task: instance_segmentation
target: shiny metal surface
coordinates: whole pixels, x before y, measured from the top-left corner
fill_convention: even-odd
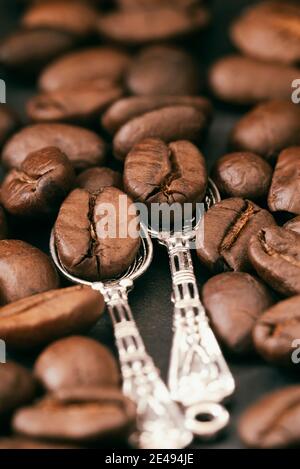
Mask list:
[[[153,247],[150,237],[145,228],[141,226],[142,233],[141,246],[135,260],[128,270],[119,278],[104,282],[90,282],[70,274],[61,263],[56,249],[54,233],[52,229],[50,244],[50,253],[59,271],[72,282],[87,285],[103,294],[113,325],[116,344],[118,350],[123,382],[123,393],[134,401],[137,407],[137,431],[132,436],[132,443],[142,449],[178,449],[183,448],[190,444],[193,438],[192,433],[186,428],[185,417],[175,402],[172,400],[168,389],[161,379],[152,359],[147,353],[142,339],[132,314],[128,301],[128,291],[133,288],[133,281],[142,275],[150,265],[153,254]]]
[[[188,231],[167,233],[149,230],[152,236],[158,239],[159,243],[165,246],[168,250],[173,289],[172,300],[174,305],[173,320],[173,329],[174,333],[169,368],[168,383],[172,398],[183,406],[187,411],[189,427],[195,435],[202,438],[215,436],[229,421],[228,411],[220,403],[234,392],[235,386],[234,380],[213,332],[209,325],[205,311],[200,299],[190,251],[191,243],[195,238],[201,225],[201,218],[195,227]],[[205,211],[220,200],[219,192],[213,181],[209,180],[207,191],[204,201]],[[201,417],[199,413],[201,408],[205,408],[205,415],[210,417],[200,424]]]

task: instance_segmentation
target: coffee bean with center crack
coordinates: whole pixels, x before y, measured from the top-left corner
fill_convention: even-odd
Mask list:
[[[32,217],[45,216],[56,212],[60,204],[74,184],[75,176],[73,166],[66,156],[57,147],[48,147],[32,153],[28,155],[21,165],[20,170],[15,169],[9,172],[5,179],[1,188],[1,196],[2,202],[6,210],[14,215],[22,217]]]
[[[236,272],[227,272],[213,277],[207,281],[203,288],[202,294],[204,305],[214,330],[218,337],[228,350],[237,354],[245,354],[253,351],[252,333],[255,323],[266,309],[273,305],[274,299],[269,289],[258,279],[246,273]]]
[[[116,157],[121,160],[125,158],[132,148],[136,144],[147,138],[161,139],[167,143],[177,140],[187,140],[196,143],[201,141],[207,122],[206,117],[202,111],[190,106],[169,106],[145,114],[139,117],[134,118],[120,128],[116,134],[113,141],[114,153]]]
[[[116,361],[110,351],[104,346],[92,339],[79,336],[73,336],[56,341],[48,346],[39,356],[35,364],[34,369],[35,375],[48,391],[54,391],[64,388],[76,388],[82,386],[118,386],[120,379],[120,374],[117,366]]]
[[[270,63],[262,62],[251,58],[238,55],[232,55],[219,59],[212,67],[210,73],[210,86],[217,97],[222,100],[231,103],[245,105],[249,105],[273,99],[283,99],[290,100],[291,96],[291,84],[299,75],[300,71],[298,68],[282,64]]]
[[[237,20],[233,25],[231,29],[231,36],[236,46],[246,54],[257,58],[263,61],[275,61],[283,63],[297,63],[300,59],[300,39],[299,35],[300,23],[300,8],[298,2],[286,1],[268,1],[261,4],[255,5],[248,9]]]
[[[210,119],[212,112],[212,107],[210,103],[206,98],[193,96],[140,96],[136,97],[123,98],[117,101],[106,111],[102,118],[102,125],[109,133],[114,134],[119,130],[127,123],[133,119],[144,115],[149,112],[172,106],[190,106],[204,113],[207,121]]]
[[[263,199],[267,196],[271,182],[272,176],[272,168],[262,157],[250,152],[237,152],[224,155],[215,164],[212,177],[222,195],[226,197],[235,197],[248,198],[252,200],[259,200]]]
[[[135,405],[115,388],[87,387],[80,387],[73,389],[64,389],[46,397],[34,405],[23,408],[16,412],[13,418],[12,425],[15,431],[30,438],[34,438],[75,443],[83,443],[98,442],[109,438],[110,442],[122,439],[126,439],[134,428],[135,414]]]
[[[255,346],[258,352],[269,362],[281,365],[293,366],[292,356],[295,349],[295,343],[299,340],[300,334],[300,296],[296,296],[281,302],[266,310],[262,316],[257,321],[253,333]]]
[[[39,79],[39,86],[44,91],[53,91],[60,88],[66,88],[76,84],[89,82],[96,79],[106,79],[112,82],[120,82],[130,63],[130,57],[125,53],[117,49],[108,47],[92,47],[81,50],[71,52],[59,58],[44,69]]]
[[[273,227],[265,227],[250,239],[249,248],[249,257],[253,266],[261,278],[273,288],[280,293],[286,296],[290,296],[300,294],[300,237],[297,233],[275,226]]]
[[[197,237],[197,253],[200,260],[211,270],[215,272],[219,272],[224,270],[245,271],[249,271],[253,269],[249,260],[248,251],[249,240],[252,235],[258,233],[261,228],[275,225],[275,222],[271,214],[266,210],[262,209],[251,201],[238,198],[231,198],[222,201],[211,207],[203,216]]]
[[[268,200],[269,209],[273,212],[284,211],[294,214],[300,214],[300,187],[299,183],[300,165],[300,147],[292,147],[285,150],[279,155],[273,176],[272,182],[269,193]]]
[[[78,286],[57,290],[53,290],[31,296],[10,304],[0,309],[0,336],[6,343],[9,348],[25,350],[32,349],[51,342],[59,338],[78,333],[88,331],[98,321],[102,314],[104,309],[104,301],[102,295],[88,287]]]
[[[30,119],[35,122],[65,122],[91,124],[96,120],[107,107],[122,96],[123,92],[122,88],[111,82],[106,79],[99,79],[88,82],[76,84],[70,86],[66,88],[60,88],[51,92],[38,94],[29,100],[27,104],[27,114]]]

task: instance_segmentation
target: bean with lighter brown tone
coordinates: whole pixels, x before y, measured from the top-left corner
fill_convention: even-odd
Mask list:
[[[287,0],[283,1],[267,1],[249,8],[235,21],[231,28],[231,37],[236,46],[244,53],[263,61],[271,61],[282,63],[295,63],[299,62],[300,56],[300,8],[297,2]]]
[[[2,157],[2,162],[6,167],[19,169],[27,156],[31,153],[46,147],[53,146],[59,148],[69,159],[77,171],[81,170],[94,166],[103,165],[106,154],[106,145],[103,139],[94,132],[81,127],[66,124],[56,123],[43,123],[32,125],[25,127],[11,137],[6,144],[3,150]]]
[[[35,122],[67,122],[91,125],[101,114],[111,104],[122,96],[123,92],[122,88],[106,79],[93,80],[93,81],[76,84],[45,93],[40,93],[29,100],[26,107],[28,117]]]
[[[214,272],[221,272],[225,270],[242,271],[251,271],[253,268],[249,260],[248,249],[249,240],[252,235],[258,233],[261,228],[275,225],[275,222],[271,214],[250,201],[239,198],[230,198],[222,201],[210,208],[204,215],[201,221],[201,226],[198,233],[199,239],[197,246],[197,253],[200,260],[207,267]]]
[[[83,386],[118,386],[120,379],[120,375],[116,361],[110,351],[106,347],[92,339],[80,336],[71,336],[52,343],[40,354],[34,366],[34,373],[45,389],[51,392],[67,388],[75,388]]]

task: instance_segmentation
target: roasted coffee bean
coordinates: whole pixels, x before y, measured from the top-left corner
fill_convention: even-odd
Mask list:
[[[179,141],[173,142],[168,145],[162,141],[157,139],[146,139],[134,146],[125,161],[124,176],[124,187],[126,191],[134,200],[148,204],[155,203],[193,203],[202,201],[205,194],[207,183],[207,174],[204,157],[197,147],[187,141]]]
[[[29,402],[34,398],[36,391],[36,383],[31,373],[25,367],[13,362],[9,361],[0,365],[0,414],[1,418],[5,415],[9,414],[17,408]]]
[[[35,364],[34,371],[35,375],[47,391],[56,391],[63,388],[71,388],[75,389],[81,386],[118,386],[120,380],[120,376],[116,362],[110,351],[104,346],[92,339],[79,336],[72,336],[68,338],[61,339],[48,346],[40,355]]]
[[[8,229],[5,212],[4,211],[1,205],[0,206],[0,240],[8,238],[7,237],[8,233]]]
[[[210,103],[207,99],[202,97],[180,96],[140,96],[138,97],[134,97],[124,98],[117,101],[107,110],[102,119],[102,124],[106,130],[112,134],[116,132],[133,119],[142,116],[147,113],[167,107],[174,106],[190,106],[204,113],[208,121],[212,113],[212,107]]]
[[[0,146],[2,146],[11,134],[17,129],[19,122],[17,117],[14,111],[11,109],[5,104],[1,104],[0,107]]]
[[[27,114],[30,119],[35,122],[55,122],[57,121],[88,124],[93,122],[107,107],[122,96],[123,92],[122,88],[105,79],[100,79],[72,85],[65,88],[60,88],[51,92],[46,93],[42,93],[30,99],[27,104]]]
[[[75,186],[86,190],[93,193],[98,192],[103,188],[112,186],[117,188],[122,189],[123,185],[122,177],[120,173],[109,168],[104,167],[100,168],[94,167],[96,168],[91,168],[84,171],[76,178]]]
[[[252,333],[255,323],[262,313],[274,303],[271,293],[265,285],[256,278],[246,273],[234,272],[227,272],[213,277],[205,284],[202,292],[203,302],[214,330],[221,342],[231,351],[238,354],[244,354],[253,351]]]
[[[239,434],[241,439],[247,447],[263,449],[281,449],[289,447],[299,446],[300,442],[300,386],[295,385],[284,388],[268,394],[252,405],[243,415],[239,424]]]
[[[56,61],[50,64],[42,73],[39,80],[39,85],[42,90],[47,91],[53,91],[59,88],[65,88],[72,85],[97,79],[107,79],[113,82],[120,81],[130,62],[129,56],[125,53],[117,49],[106,47],[92,47],[67,54],[63,56]]]
[[[31,217],[44,216],[56,212],[59,206],[75,182],[75,175],[73,167],[68,158],[56,147],[48,147],[32,153],[28,155],[21,165],[20,170],[14,169],[9,172],[4,181],[1,188],[1,200],[6,210],[13,215],[24,217]]]
[[[55,449],[76,449],[77,447],[75,446],[64,444],[45,442],[40,441],[26,438],[17,436],[12,437],[0,438],[0,450],[6,449],[7,450],[41,450],[46,449],[44,450]]]
[[[224,101],[231,103],[244,105],[253,104],[263,101],[274,99],[291,99],[291,85],[293,81],[299,77],[300,70],[294,67],[282,64],[260,62],[254,59],[237,55],[231,55],[217,61],[213,66],[210,73],[210,84],[213,91],[218,98]]]
[[[151,9],[117,10],[100,16],[98,22],[99,33],[111,40],[128,44],[140,44],[157,41],[165,41],[192,34],[206,26],[209,20],[209,15],[207,10],[201,6],[192,10],[178,8],[171,6],[164,6]]]
[[[114,154],[118,159],[123,160],[133,147],[136,144],[147,138],[161,139],[167,143],[177,140],[188,140],[195,143],[200,142],[205,128],[207,124],[207,119],[204,113],[194,107],[188,106],[169,106],[142,115],[131,120],[126,124],[122,126],[115,136],[113,142]]]
[[[113,278],[126,270],[132,263],[136,256],[140,243],[138,235],[138,223],[137,212],[132,213],[132,200],[118,189],[113,187],[102,188],[97,194],[92,194],[83,189],[76,189],[72,191],[62,205],[55,226],[55,240],[57,249],[61,262],[70,273],[87,280],[96,281]],[[109,220],[104,226],[103,217],[108,211],[109,204],[115,212],[106,214]],[[130,233],[130,228],[136,219],[137,228],[134,233]],[[122,217],[127,209],[127,221]],[[107,230],[115,229],[113,236]]]
[[[82,170],[93,166],[102,165],[104,161],[106,150],[106,145],[102,138],[92,131],[79,127],[66,124],[47,123],[43,124],[37,124],[25,127],[17,133],[8,141],[3,150],[2,157],[2,161],[5,166],[9,168],[20,168],[28,154],[50,146],[58,147],[70,160],[76,170]]]
[[[300,237],[297,233],[278,227],[265,227],[261,231],[251,238],[249,245],[249,257],[253,266],[261,278],[278,292],[286,296],[290,296],[300,294]]]
[[[288,221],[284,226],[284,228],[285,228],[299,234],[300,236],[300,216],[298,216]]]
[[[296,296],[279,303],[267,310],[257,321],[253,333],[253,338],[257,351],[268,361],[275,364],[291,366],[293,365],[292,357],[295,350],[295,342],[300,338],[300,296]]]
[[[250,152],[237,152],[224,155],[215,164],[212,176],[222,195],[226,197],[235,197],[248,198],[252,200],[258,200],[266,197],[271,183],[272,175],[272,168],[262,157]]]
[[[273,61],[277,61],[283,63],[288,63],[299,62],[300,58],[300,39],[299,35],[300,25],[300,8],[298,3],[285,0],[284,2],[280,1],[269,1],[250,7],[233,25],[231,31],[231,36],[236,46],[246,54],[262,60]]]
[[[204,214],[198,234],[197,245],[197,254],[201,261],[210,269],[216,272],[225,270],[246,271],[252,270],[248,254],[248,246],[251,235],[258,233],[260,229],[275,224],[273,217],[267,210],[262,209],[251,201],[238,198],[231,198],[222,201],[213,206]]]
[[[0,240],[0,304],[2,305],[16,301],[22,298],[52,289],[57,288],[59,283],[57,274],[53,264],[48,256],[38,249],[25,242],[17,240]]]
[[[188,53],[181,49],[168,46],[154,46],[143,50],[133,62],[129,70],[126,81],[128,89],[134,94],[139,95],[192,95],[199,93],[201,86],[201,78],[199,68],[192,57]]]
[[[300,214],[300,187],[299,183],[300,165],[300,147],[292,147],[280,153],[274,172],[268,198],[268,203],[270,210],[274,212],[279,211],[284,211],[295,214]]]
[[[234,128],[231,137],[231,146],[238,151],[248,151],[256,153],[268,159],[276,157],[280,151],[290,146],[296,145],[300,144],[300,106],[294,104],[289,101],[270,101],[256,107],[248,113],[244,115]]]
[[[76,286],[73,287],[50,291],[28,297],[6,306],[0,309],[0,336],[6,343],[8,347],[16,349],[28,349],[43,345],[53,341],[59,338],[89,330],[100,318],[104,309],[104,301],[102,295],[88,287]],[[35,265],[32,269],[37,269]]]
[[[99,441],[109,438],[110,440],[126,439],[134,428],[135,412],[135,405],[115,388],[80,387],[78,388],[61,390],[45,398],[33,406],[23,408],[15,413],[12,423],[13,428],[17,433],[32,438],[46,439],[54,441],[68,441],[74,443],[86,443]]]
[[[19,70],[28,75],[40,70],[42,67],[55,58],[71,49],[75,44],[75,37],[65,32],[51,29],[40,28],[38,29],[28,29],[20,30],[11,34],[3,39],[0,44],[0,64],[10,69]]]
[[[70,33],[80,37],[86,37],[96,32],[97,18],[97,11],[90,5],[81,1],[66,2],[62,0],[50,0],[52,1],[31,5],[22,18],[20,23],[26,28],[32,28],[43,27],[55,29]]]

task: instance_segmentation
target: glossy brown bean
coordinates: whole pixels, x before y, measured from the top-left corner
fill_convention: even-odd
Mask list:
[[[300,107],[289,101],[274,100],[259,105],[244,115],[233,128],[230,139],[230,143],[232,148],[238,151],[248,151],[256,153],[268,159],[275,159],[281,151],[287,147],[300,144]]]
[[[27,126],[12,136],[12,137],[6,144],[3,150],[2,157],[2,161],[5,166],[9,168],[20,168],[28,154],[49,146],[53,146],[59,148],[69,159],[76,170],[82,170],[92,166],[102,165],[106,154],[106,145],[103,139],[94,132],[83,128],[66,124],[54,123],[46,123]]]
[[[31,296],[10,304],[0,309],[0,336],[6,343],[9,348],[26,350],[41,346],[53,341],[59,338],[89,330],[99,319],[104,309],[104,301],[102,295],[88,287],[77,286],[58,290],[53,290]]]

